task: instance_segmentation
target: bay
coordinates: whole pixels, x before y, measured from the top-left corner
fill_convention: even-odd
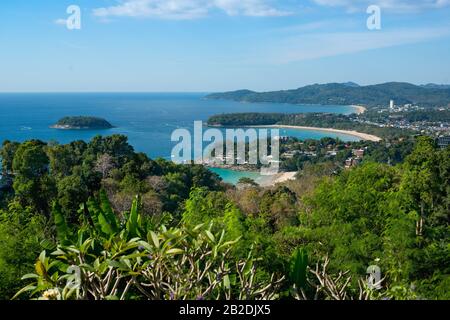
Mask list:
[[[174,129],[185,128],[193,132],[193,121],[205,121],[211,116],[217,114],[241,112],[270,112],[293,113],[324,112],[348,114],[355,110],[350,106],[298,105],[268,103],[245,103],[217,100],[205,100],[206,93],[20,93],[1,93],[0,98],[0,141],[9,140],[22,142],[31,139],[40,139],[44,141],[56,141],[63,144],[76,140],[83,140],[88,141],[96,135],[125,134],[136,151],[143,152],[153,158],[162,157],[170,160],[170,153],[176,142],[171,142],[171,135]],[[103,117],[116,127],[108,130],[58,130],[49,127],[64,116],[76,116],[78,115]],[[281,129],[280,135],[293,136],[302,139],[319,139],[326,136],[337,137],[347,141],[358,139],[347,135],[303,130]],[[231,174],[225,170],[221,174],[227,182],[239,179],[239,174]]]

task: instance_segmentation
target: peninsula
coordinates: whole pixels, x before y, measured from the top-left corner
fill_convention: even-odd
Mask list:
[[[296,114],[266,113],[231,113],[211,116],[208,120],[208,125],[212,127],[250,127],[281,128],[305,130],[318,131],[342,134],[354,136],[364,140],[372,141],[376,142],[381,141],[384,137],[392,135],[392,130],[385,128],[381,128],[366,124],[360,124],[353,121],[348,117],[344,115],[326,114],[322,113]]]

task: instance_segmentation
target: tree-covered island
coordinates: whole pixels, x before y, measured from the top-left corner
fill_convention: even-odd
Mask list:
[[[90,116],[68,116],[63,118],[62,118],[55,124],[51,126],[51,128],[60,129],[74,130],[89,129],[109,129],[115,127],[106,120],[102,118]]]

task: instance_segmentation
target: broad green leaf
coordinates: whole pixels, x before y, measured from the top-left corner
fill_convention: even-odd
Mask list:
[[[46,272],[44,264],[39,260],[38,260],[35,265],[35,269],[38,275],[42,277],[44,277],[46,274]]]
[[[24,274],[26,275],[22,276],[21,280],[24,280],[34,278],[39,278],[39,275],[35,274]]]
[[[138,236],[138,227],[139,206],[140,198],[137,196],[133,201],[128,220],[126,223],[126,228],[131,236],[133,237]]]
[[[205,232],[208,238],[213,242],[215,242],[215,238],[213,234],[208,230],[205,231]]]
[[[160,245],[160,242],[158,236],[152,231],[150,231],[150,235],[154,245],[155,245],[155,247],[159,249]]]
[[[223,281],[225,288],[230,289],[230,279],[228,275],[225,275]]]
[[[46,250],[54,250],[56,246],[53,242],[48,239],[43,239],[40,243],[41,247],[45,249]]]
[[[150,244],[145,241],[138,241],[138,244],[146,249],[146,250],[151,251],[154,249],[150,246]]]
[[[37,287],[34,285],[27,285],[27,286],[18,291],[11,299],[14,300],[22,294],[22,293],[35,290]]]
[[[103,215],[107,222],[110,226],[113,233],[116,233],[118,230],[118,223],[117,218],[112,209],[108,198],[105,190],[101,189],[99,194],[100,202],[100,206],[103,213]]]
[[[172,248],[174,249],[170,249],[165,252],[168,254],[172,254],[177,255],[175,254],[180,254],[184,253],[184,250],[177,248]]]

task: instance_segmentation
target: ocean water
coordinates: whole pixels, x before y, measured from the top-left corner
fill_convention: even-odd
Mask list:
[[[258,172],[256,172],[240,171],[222,168],[210,168],[211,171],[217,174],[225,181],[225,182],[236,185],[240,178],[250,178],[254,180],[256,182],[260,181],[262,178],[261,174]]]
[[[292,105],[286,104],[256,103],[245,103],[204,99],[206,94],[202,93],[85,93],[81,94],[65,93],[12,94],[0,94],[0,142],[6,140],[23,141],[30,139],[40,139],[44,141],[56,141],[60,143],[66,143],[76,140],[83,140],[88,141],[96,135],[124,134],[128,136],[129,141],[136,151],[144,152],[153,158],[160,157],[170,159],[171,150],[176,143],[171,141],[171,133],[178,128],[185,128],[193,132],[193,122],[199,120],[206,121],[208,117],[216,114],[240,112],[281,112],[285,113],[328,112],[348,114],[355,110],[349,106]],[[116,127],[105,130],[60,130],[48,128],[63,116],[78,116],[78,115],[103,117]],[[304,139],[309,138],[319,139],[326,136],[339,137],[344,140],[353,140],[357,138],[346,135],[302,130],[282,129],[279,134],[293,136]]]

